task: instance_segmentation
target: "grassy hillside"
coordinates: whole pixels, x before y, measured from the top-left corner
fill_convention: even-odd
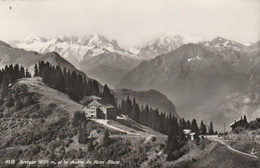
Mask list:
[[[129,119],[120,118],[116,121],[109,121],[104,123],[93,120],[88,120],[80,126],[73,125],[74,113],[80,110],[82,106],[72,100],[66,95],[49,87],[42,83],[41,78],[28,78],[20,80],[14,84],[9,86],[9,95],[11,92],[14,102],[8,109],[5,100],[1,102],[0,115],[0,166],[5,167],[40,167],[38,160],[45,160],[49,162],[41,167],[83,167],[77,160],[81,161],[88,160],[93,163],[87,166],[95,168],[99,167],[148,168],[168,167],[183,168],[226,167],[230,168],[241,167],[249,168],[260,166],[259,161],[231,152],[226,148],[216,142],[211,142],[207,140],[201,141],[198,147],[194,141],[190,141],[179,151],[185,153],[182,157],[175,161],[167,162],[167,155],[165,150],[167,142],[167,136],[160,134]],[[19,164],[20,160],[33,161],[37,163],[31,166],[25,164]],[[105,161],[111,160],[110,165],[101,163],[94,164],[94,160]],[[8,159],[12,159],[16,162],[12,165],[5,164]],[[57,163],[65,160],[71,163],[67,165],[63,164],[58,166]],[[238,144],[239,148],[247,150],[247,148],[243,148]]]
[[[5,107],[6,102],[2,102],[3,104],[0,113],[0,157],[0,165],[6,166],[5,161],[10,159],[14,159],[15,163],[14,167],[23,167],[18,162],[22,160],[37,161],[42,159],[57,162],[63,160],[71,161],[77,159],[84,160],[112,160],[120,162],[120,167],[139,167],[142,163],[148,159],[148,153],[151,149],[154,152],[164,149],[166,137],[153,138],[150,136],[129,136],[120,132],[107,127],[106,126],[90,120],[80,127],[76,127],[72,125],[72,120],[75,112],[81,109],[82,105],[73,101],[66,95],[49,87],[42,83],[41,78],[27,78],[19,80],[15,85],[10,85],[9,90],[14,100],[14,104],[9,108]],[[79,137],[82,133],[88,137],[84,143],[79,143]],[[105,143],[105,129],[109,130],[109,138],[107,138]],[[102,167],[102,163],[97,165],[92,165],[92,167]],[[49,164],[48,167],[57,167],[57,165]],[[76,164],[68,167],[76,167]],[[18,100],[21,102],[18,106]]]
[[[216,142],[211,141],[207,140],[203,140],[197,147],[195,144],[189,143],[183,148],[188,148],[190,151],[182,157],[179,159],[173,162],[165,162],[162,167],[173,168],[203,168],[207,167],[214,168],[256,168],[260,166],[260,160],[254,159],[250,157],[242,155],[232,152],[224,146]]]

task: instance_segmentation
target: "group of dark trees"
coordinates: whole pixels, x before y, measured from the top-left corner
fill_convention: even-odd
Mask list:
[[[70,96],[70,98],[76,101],[79,101],[86,96],[94,95],[102,97],[106,102],[112,104],[112,105],[116,105],[116,101],[114,96],[110,91],[109,86],[105,85],[102,93],[100,90],[99,83],[95,80],[86,80],[86,78],[74,71],[67,70],[66,68],[61,69],[60,66],[53,66],[48,62],[41,61],[37,64],[35,64],[34,72],[35,72],[34,76],[38,76],[42,77],[42,81],[51,87],[64,93],[65,93]]]
[[[200,134],[214,134],[213,124],[211,121],[207,132],[206,125],[201,121],[200,127],[198,127],[196,119],[194,119],[190,122],[189,120],[185,121],[183,118],[178,121],[178,119],[170,114],[165,116],[165,113],[161,113],[156,109],[149,108],[148,104],[145,107],[141,106],[141,108],[135,99],[131,100],[128,95],[126,100],[122,99],[119,109],[120,113],[126,115],[131,118],[138,123],[149,127],[155,130],[168,135],[167,146],[168,160],[173,160],[181,156],[181,154],[177,152],[184,144],[187,139],[186,138],[183,131],[185,129],[189,129],[193,132],[195,132],[197,136]]]
[[[24,70],[26,69],[22,66],[19,66],[19,64],[15,64],[14,67],[12,64],[8,66],[6,64],[5,68],[0,70],[0,83],[6,82],[7,83],[13,83],[15,80],[26,77],[31,77],[31,75],[28,71],[28,69]]]
[[[20,65],[16,64],[13,66],[12,64],[8,66],[6,64],[5,68],[1,69],[0,72],[0,81],[1,87],[0,92],[1,100],[5,98],[6,98],[7,101],[6,105],[11,106],[13,102],[12,97],[10,94],[8,96],[8,85],[15,82],[18,79],[27,77],[31,77],[31,75],[28,70],[29,69],[24,70],[26,69],[22,66],[18,66]]]
[[[167,125],[173,122],[176,122],[174,121],[175,119],[171,115],[168,117],[166,117],[164,113],[159,113],[158,109],[155,109],[149,108],[149,105],[143,106],[140,107],[138,103],[136,102],[135,97],[132,102],[132,99],[131,101],[128,95],[126,100],[122,99],[119,109],[120,113],[130,117],[131,118],[138,123],[149,127],[153,129],[166,134],[167,132]]]
[[[158,109],[149,108],[149,105],[143,106],[143,105],[140,107],[135,98],[131,100],[128,95],[126,100],[122,99],[120,106],[119,105],[120,113],[121,113],[128,116],[138,123],[142,124],[162,133],[167,134],[170,127],[179,128],[180,130],[189,129],[197,134],[201,134],[203,135],[207,134],[214,135],[213,124],[214,123],[210,122],[210,126],[208,128],[208,133],[206,126],[202,120],[200,124],[200,127],[198,127],[196,119],[194,119],[190,122],[189,120],[185,121],[184,119],[180,119],[180,121],[177,120],[177,118],[171,115],[165,115],[165,113],[160,113]]]
[[[213,124],[211,120],[210,125],[207,130],[207,127],[204,123],[202,119],[201,121],[199,131],[198,133],[202,135],[213,135],[219,133],[216,131],[215,133],[214,131]]]

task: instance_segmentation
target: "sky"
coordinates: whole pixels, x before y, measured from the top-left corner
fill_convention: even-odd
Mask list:
[[[246,44],[260,40],[260,2],[257,0],[4,0],[0,0],[0,40],[12,40],[16,39],[21,40],[32,34],[44,37],[50,37],[64,35],[85,35],[91,33],[99,33],[111,40],[116,39],[121,46],[126,47],[140,46],[167,32],[178,32],[189,35],[202,37],[209,39],[219,36]]]

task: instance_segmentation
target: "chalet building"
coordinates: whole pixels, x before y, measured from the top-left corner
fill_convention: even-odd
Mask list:
[[[189,129],[184,129],[183,132],[185,136],[186,139],[194,140],[195,138],[196,133],[195,132],[191,132],[191,130]]]
[[[114,106],[110,104],[103,102],[105,101],[99,100],[94,100],[92,101],[82,108],[83,112],[84,111],[87,118],[105,119],[116,119],[116,111]]]
[[[234,120],[234,122],[233,122],[229,125],[232,129],[233,130],[238,127],[240,126],[241,127],[246,127],[247,123],[247,121],[241,117],[241,118]]]

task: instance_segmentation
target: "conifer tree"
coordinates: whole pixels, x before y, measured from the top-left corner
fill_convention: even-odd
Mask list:
[[[31,76],[30,71],[29,73],[28,68],[26,68],[25,76],[26,78],[30,78]]]
[[[39,76],[39,71],[38,66],[39,65],[35,64],[34,69],[34,77],[35,77]]]
[[[245,114],[244,117],[244,121],[247,125],[248,121],[247,123],[247,118]]]
[[[191,130],[196,133],[198,134],[199,133],[199,129],[197,125],[196,119],[193,119],[191,125]]]
[[[191,124],[189,120],[187,120],[186,124],[186,128],[189,129],[191,129]]]
[[[200,134],[205,135],[207,130],[206,131],[206,126],[203,122],[203,120],[201,120],[200,127]]]
[[[19,78],[24,78],[25,76],[25,72],[24,67],[21,66],[19,74]]]
[[[210,123],[209,131],[209,135],[213,135],[214,133],[212,120]]]

